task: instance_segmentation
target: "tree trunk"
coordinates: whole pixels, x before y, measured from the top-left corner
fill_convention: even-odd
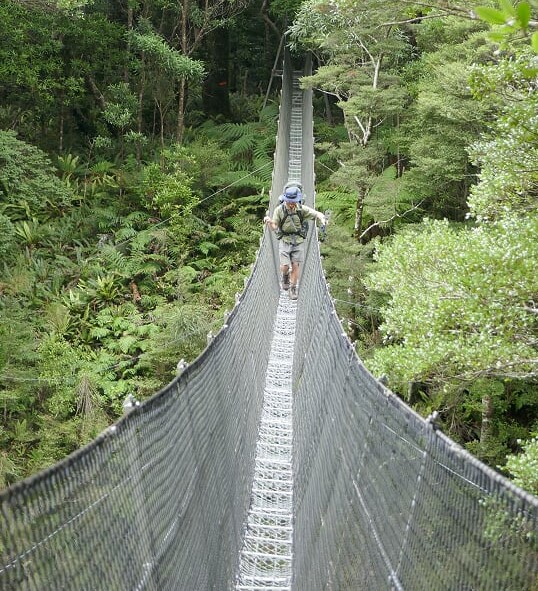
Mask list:
[[[186,83],[185,79],[181,79],[179,84],[178,99],[177,123],[176,136],[176,140],[178,144],[181,144],[183,139],[185,123],[184,122],[185,103],[186,89]]]
[[[106,102],[104,97],[91,75],[86,75],[86,79],[95,98],[97,102],[103,111],[106,109]]]
[[[64,103],[62,99],[62,103],[60,109],[59,135],[59,151],[60,155],[63,151],[64,139],[64,127],[65,123],[64,112]]]
[[[327,122],[330,126],[332,126],[334,122],[332,114],[331,105],[329,99],[329,97],[327,93],[323,93],[324,102],[325,110],[325,118]]]
[[[363,188],[359,188],[358,193],[357,202],[355,216],[355,222],[354,229],[355,237],[358,241],[361,234],[362,222],[364,205],[365,199],[365,192]]]
[[[129,32],[133,30],[134,15],[132,6],[128,6],[127,11],[127,28]],[[129,84],[129,73],[128,66],[125,66],[124,71],[124,82]],[[130,51],[130,42],[128,37],[127,46],[127,53],[131,52]]]
[[[176,131],[176,140],[178,144],[181,144],[183,139],[185,125],[184,120],[186,96],[186,83],[185,79],[181,79],[179,83],[178,96],[177,126]],[[188,37],[188,10],[189,4],[188,0],[182,0],[181,5],[180,45],[183,55],[189,56]]]
[[[142,56],[141,63],[141,71],[139,87],[138,100],[137,125],[137,131],[141,136],[143,132],[143,109],[145,89],[145,61],[144,56]],[[136,159],[138,164],[142,163],[141,162],[141,146],[140,141],[136,141]]]
[[[492,427],[493,429],[492,421],[494,413],[494,408],[492,396],[487,394],[482,397],[482,418],[480,436],[480,446],[483,454],[487,454],[487,448],[489,440],[492,438]]]

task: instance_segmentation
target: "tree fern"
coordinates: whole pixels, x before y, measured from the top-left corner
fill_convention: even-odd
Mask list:
[[[256,145],[257,141],[255,130],[246,126],[241,126],[245,133],[244,133],[237,138],[230,146],[230,154],[235,159],[246,159],[250,160]]]
[[[0,488],[5,488],[13,482],[19,479],[22,475],[22,468],[14,461],[13,457],[14,456],[7,451],[0,451]]]
[[[267,124],[272,123],[276,124],[280,111],[279,106],[279,102],[269,102],[259,111],[259,117],[260,121],[266,122]]]
[[[244,228],[245,222],[244,217],[240,215],[235,215],[237,216],[231,216],[226,218],[226,222],[232,227],[235,232],[239,232]]]
[[[166,303],[167,302],[166,298],[161,295],[153,293],[147,293],[149,294],[142,293],[140,303],[141,307],[145,310],[152,310],[157,307]]]
[[[251,128],[250,124],[246,123],[225,123],[218,126],[218,131],[216,131],[223,141],[228,142],[232,142],[242,138],[242,137],[246,135],[248,136],[252,135]]]
[[[225,247],[229,248],[232,247],[236,247],[240,242],[240,236],[236,233],[227,233],[226,236],[219,240],[217,243],[219,247]]]
[[[120,224],[122,219],[116,208],[111,207],[100,207],[98,206],[91,209],[91,216],[87,219],[87,223],[93,227],[97,227],[102,232],[108,232],[112,233]]]
[[[110,330],[105,326],[94,326],[90,331],[90,336],[94,339],[98,341],[102,340],[110,334]]]

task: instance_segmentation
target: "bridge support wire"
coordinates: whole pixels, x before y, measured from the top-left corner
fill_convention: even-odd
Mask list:
[[[293,535],[292,518],[293,496],[292,455],[292,372],[295,331],[296,301],[290,300],[286,292],[281,291],[267,371],[262,412],[256,449],[255,470],[251,499],[240,563],[236,591],[290,591],[292,572],[292,545]]]

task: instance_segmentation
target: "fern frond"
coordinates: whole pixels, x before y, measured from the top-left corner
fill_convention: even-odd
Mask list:
[[[135,229],[131,227],[125,227],[118,230],[115,235],[117,241],[121,242],[132,238],[137,235],[137,233]]]
[[[260,193],[259,193],[238,197],[234,199],[234,205],[239,205],[245,208],[249,209],[254,207],[258,208],[266,202],[266,196]]]
[[[141,303],[144,308],[149,309],[153,309],[160,305],[166,304],[166,298],[160,295],[142,294],[141,299]]]
[[[132,352],[136,351],[136,345],[138,340],[135,336],[131,335],[128,335],[121,337],[117,343],[117,345],[122,353],[126,354]]]
[[[260,112],[259,117],[260,121],[268,125],[273,124],[276,128],[276,124],[279,116],[279,105],[276,103],[268,103]]]
[[[263,155],[259,157],[255,157],[253,161],[253,165],[256,171],[255,177],[262,179],[265,182],[270,182],[272,179],[273,161]]]
[[[110,330],[105,327],[95,326],[90,330],[90,336],[91,338],[96,340],[100,340],[104,338],[110,334]]]
[[[127,215],[124,219],[127,225],[134,225],[135,223],[146,222],[148,219],[148,213],[141,211],[133,211]]]
[[[233,190],[256,187],[257,188],[260,184],[259,179],[256,175],[248,174],[248,169],[245,170],[229,171],[218,176],[222,186],[233,186]]]
[[[117,211],[112,208],[96,208],[92,210],[90,222],[96,225],[100,230],[105,231],[110,231],[117,227],[121,221],[121,218],[117,215]]]
[[[252,134],[249,124],[230,123],[226,123],[219,126],[219,130],[221,138],[226,141],[231,141],[239,139],[243,136]]]
[[[354,220],[355,214],[357,197],[353,194],[341,189],[337,190],[325,191],[320,191],[316,193],[316,208],[324,210],[329,209],[337,215],[344,221]]]
[[[198,244],[198,249],[205,255],[209,254],[209,252],[213,251],[218,250],[218,246],[208,241],[204,241]]]
[[[191,267],[200,271],[208,269],[212,269],[216,267],[216,263],[214,258],[204,258],[200,259],[196,259],[191,262]]]
[[[109,268],[120,270],[124,268],[126,264],[126,258],[124,254],[119,250],[113,246],[109,245],[105,245],[102,249],[100,254],[102,258]]]
[[[215,287],[221,285],[223,286],[229,284],[230,278],[229,273],[226,269],[225,271],[218,271],[214,272],[210,275],[204,280],[204,284],[207,288],[211,287]]]
[[[263,143],[258,141],[254,147],[252,151],[254,160],[260,162],[255,166],[259,166],[262,164],[269,163],[273,162],[272,156],[274,143],[267,145]]]
[[[154,238],[159,245],[165,245],[168,243],[169,237],[168,230],[165,228],[159,228],[155,229],[151,229],[150,235]]]
[[[239,238],[237,234],[233,233],[229,233],[227,237],[222,239],[218,241],[219,246],[223,247],[236,246],[237,246],[239,242]]]
[[[116,168],[115,164],[109,161],[104,160],[100,160],[89,167],[89,172],[95,175],[101,175],[114,172]]]
[[[252,166],[251,165],[250,161],[238,159],[231,161],[232,170],[240,173],[244,176],[250,176]]]
[[[131,254],[139,252],[145,252],[146,247],[150,244],[153,239],[151,233],[147,231],[143,231],[136,234],[130,242]]]
[[[237,215],[235,216],[228,217],[227,216],[226,221],[233,229],[233,230],[237,232],[241,230],[244,226],[244,220],[242,216]]]
[[[230,153],[232,157],[245,156],[243,155],[252,153],[257,143],[257,138],[252,129],[248,131],[250,132],[242,135],[234,141],[230,148]]]

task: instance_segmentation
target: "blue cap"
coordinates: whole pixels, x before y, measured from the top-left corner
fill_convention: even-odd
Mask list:
[[[302,201],[302,194],[299,188],[291,186],[293,187],[287,187],[284,192],[282,199],[287,202],[294,202],[296,203]]]

